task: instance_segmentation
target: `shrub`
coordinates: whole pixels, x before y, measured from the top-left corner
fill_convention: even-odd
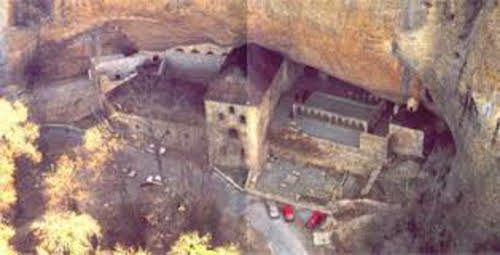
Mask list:
[[[122,245],[118,244],[114,249],[112,254],[115,255],[150,255],[151,253],[147,251],[142,249],[143,248],[136,249],[129,247],[127,248]]]
[[[15,233],[14,229],[10,227],[10,226],[3,223],[0,223],[0,254],[5,255],[12,255],[16,254],[16,253],[13,247],[9,245],[9,240],[13,237]]]
[[[47,205],[49,209],[71,209],[73,201],[81,201],[89,196],[86,191],[82,189],[82,185],[77,179],[77,171],[81,161],[78,159],[73,160],[68,155],[63,155],[57,160],[55,172],[50,173],[45,179],[45,192],[47,199]]]
[[[210,243],[212,238],[209,234],[201,236],[196,232],[192,232],[190,233],[182,234],[177,241],[173,246],[168,254],[171,255],[235,255],[239,254],[238,248],[232,244],[220,247],[213,249]]]
[[[84,214],[77,214],[73,212],[49,212],[40,219],[32,223],[30,228],[39,242],[36,248],[37,254],[41,255],[60,254],[83,255],[88,254],[93,248],[90,240],[93,236],[97,237],[101,237],[101,229],[99,224],[91,216]]]

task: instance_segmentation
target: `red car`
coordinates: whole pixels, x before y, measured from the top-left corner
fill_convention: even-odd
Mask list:
[[[326,219],[327,215],[321,212],[317,211],[313,211],[312,215],[311,216],[307,221],[306,224],[306,228],[311,229],[313,229],[317,227]]]
[[[287,204],[286,204],[280,209],[282,209],[282,213],[284,217],[285,221],[290,222],[294,221],[295,218],[294,209],[291,205]]]

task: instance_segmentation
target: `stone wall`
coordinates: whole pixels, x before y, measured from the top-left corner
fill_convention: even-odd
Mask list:
[[[118,113],[116,113],[111,116],[111,120],[124,124],[129,134],[133,134],[140,135],[146,138],[153,138],[167,148],[189,152],[205,154],[207,146],[206,134],[203,126],[191,125],[178,122],[161,120],[149,119],[140,116]]]
[[[238,167],[249,168],[258,156],[256,154],[252,142],[248,139],[255,139],[253,134],[248,134],[255,131],[252,127],[257,123],[258,115],[255,106],[248,106],[205,100],[206,130],[209,143],[208,153],[210,163],[214,165],[229,167]]]
[[[60,81],[56,83],[47,84],[40,88],[35,89],[28,99],[30,113],[30,117],[40,123],[68,123],[77,121],[92,114],[100,109],[99,92],[94,88],[92,83],[84,77],[79,79],[73,79]]]
[[[221,47],[211,44],[201,44],[197,45],[189,45],[179,46],[162,51],[141,51],[130,56],[125,56],[121,54],[94,57],[90,59],[89,78],[95,81],[99,86],[104,94],[134,78],[138,73],[138,68],[145,65],[152,64],[159,65],[157,75],[165,75],[171,79],[178,79],[192,82],[203,83],[208,83],[218,72],[228,53],[228,48]]]
[[[389,126],[389,145],[391,152],[401,155],[419,157],[423,157],[424,135],[423,131],[409,128],[391,123]]]
[[[367,133],[362,133],[360,137],[360,146],[358,147],[343,145],[327,140],[308,135],[302,132],[295,131],[289,128],[284,128],[277,130],[273,130],[270,137],[271,149],[273,152],[294,160],[298,160],[307,163],[341,172],[345,171],[364,176],[369,175],[371,171],[381,168],[386,161],[387,157],[387,138],[372,135]]]
[[[256,110],[260,116],[256,125],[257,127],[254,132],[256,136],[255,138],[257,146],[257,150],[260,151],[258,159],[255,162],[255,170],[260,171],[260,169],[267,157],[267,137],[268,127],[276,106],[282,94],[291,88],[296,80],[303,72],[303,66],[299,64],[294,63],[289,60],[285,59],[282,63],[279,70],[273,80],[269,88],[263,96],[262,101]]]
[[[198,44],[196,45],[184,45],[171,48],[165,51],[163,55],[166,61],[165,71],[167,76],[172,78],[185,80],[193,82],[204,83],[208,83],[218,73],[228,54],[230,48],[226,47],[222,47],[212,44]]]

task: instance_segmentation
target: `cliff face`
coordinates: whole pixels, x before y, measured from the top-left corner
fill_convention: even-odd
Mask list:
[[[136,47],[142,49],[163,49],[174,45],[197,42],[210,41],[225,45],[236,45],[246,41],[255,42],[265,47],[282,52],[298,62],[313,66],[333,75],[372,90],[393,100],[403,102],[410,96],[418,98],[421,86],[418,77],[394,52],[396,38],[406,26],[413,26],[407,21],[408,7],[403,2],[395,0],[385,1],[355,1],[351,3],[343,1],[243,1],[239,0],[221,1],[87,1],[61,1],[53,1],[51,18],[42,19],[40,31],[36,31],[41,43],[41,52],[46,52],[40,60],[42,68],[56,61],[69,63],[67,56],[76,54],[71,49],[76,39],[88,41],[89,49],[101,37],[105,38],[113,33],[117,36],[124,35]],[[114,31],[105,32],[99,31],[106,26]],[[91,55],[93,50],[89,50],[79,55]],[[52,69],[46,73],[57,75]],[[72,72],[59,67],[62,72]],[[76,55],[70,59],[79,59]]]
[[[492,232],[498,237],[500,205],[500,139],[499,135],[500,121],[500,64],[499,60],[500,48],[500,7],[497,1],[453,1],[456,10],[451,10],[455,15],[441,21],[442,26],[437,29],[432,39],[433,53],[429,61],[415,66],[434,97],[436,106],[451,128],[456,144],[457,154],[447,182],[448,190],[452,190],[462,197],[460,209],[455,211],[451,221],[458,229],[463,229],[467,240],[492,240]]]
[[[22,82],[31,60],[36,59],[35,72],[39,80],[73,76],[85,70],[86,58],[95,54],[121,51],[125,48],[158,50],[177,45],[210,41],[221,45],[234,46],[250,41],[285,54],[294,60],[317,68],[338,78],[349,81],[394,101],[403,102],[410,96],[425,99],[446,121],[452,131],[457,149],[456,159],[448,179],[449,198],[463,197],[452,221],[466,215],[469,220],[458,220],[454,223],[470,222],[467,228],[475,237],[479,233],[490,233],[499,228],[500,202],[500,134],[500,5],[496,0],[402,0],[247,0],[104,0],[100,1],[82,0],[74,1],[54,0],[51,4],[51,15],[37,20],[38,25],[7,28],[2,33],[6,46],[3,69],[10,75],[10,80]],[[426,89],[431,98],[421,96]]]

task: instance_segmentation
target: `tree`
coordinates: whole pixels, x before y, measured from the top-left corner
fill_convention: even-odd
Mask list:
[[[93,248],[90,240],[93,237],[101,237],[101,228],[97,221],[87,214],[77,214],[73,212],[49,212],[40,219],[32,223],[30,228],[39,242],[36,248],[36,252],[40,255],[61,254],[83,255],[88,254]]]
[[[13,247],[9,245],[9,240],[14,236],[15,232],[13,228],[6,224],[2,223],[0,223],[0,254],[7,255],[15,255],[16,253]]]
[[[109,131],[104,125],[100,125],[89,129],[85,132],[83,144],[77,151],[78,155],[85,159],[85,167],[89,168],[96,171],[96,177],[100,176],[99,175],[99,171],[104,164],[113,156],[115,152],[119,150],[123,145],[122,141],[118,138],[114,136]]]
[[[114,249],[112,254],[115,255],[150,255],[151,253],[141,248],[137,249],[131,248],[129,247],[127,248],[122,245],[118,244]]]
[[[196,232],[189,232],[191,233],[182,234],[177,241],[173,246],[168,254],[171,255],[235,255],[240,254],[239,250],[235,245],[231,244],[220,247],[212,248],[210,243],[212,238],[210,234],[208,234],[201,236]]]
[[[36,162],[41,161],[41,154],[36,150],[35,142],[39,134],[38,127],[34,124],[27,121],[27,108],[20,102],[16,102],[12,103],[0,97],[0,118],[1,122],[0,127],[0,254],[16,254],[15,250],[10,246],[9,242],[15,233],[14,229],[4,219],[6,213],[17,200],[17,196],[14,184],[14,171],[16,170],[15,159],[21,156],[26,156]]]
[[[0,119],[2,123],[0,126],[0,213],[4,213],[16,200],[16,194],[14,184],[15,159],[20,156],[24,155],[38,163],[41,159],[41,154],[36,150],[35,142],[39,135],[38,126],[32,123],[27,121],[27,109],[22,103],[18,102],[12,103],[4,99],[0,98]]]
[[[49,210],[60,209],[72,209],[75,202],[80,201],[88,197],[88,191],[84,189],[81,184],[77,179],[77,168],[82,164],[80,158],[72,159],[67,155],[63,155],[57,159],[55,171],[48,174],[45,180],[45,192],[47,199],[47,206]]]

